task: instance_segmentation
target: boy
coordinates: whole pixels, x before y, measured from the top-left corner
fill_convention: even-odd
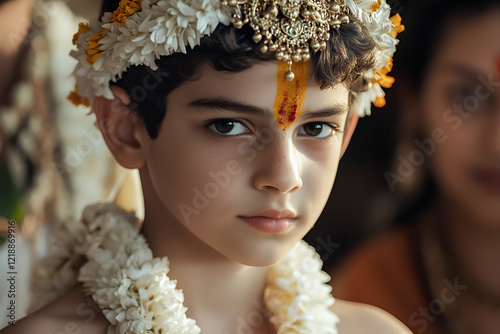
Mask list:
[[[199,1],[170,2],[145,0],[104,3],[102,24],[83,25],[75,39],[78,45],[77,88],[72,100],[93,105],[103,137],[115,158],[122,166],[140,170],[145,206],[145,221],[140,235],[132,227],[135,219],[112,205],[97,204],[85,210],[82,222],[75,222],[71,234],[75,244],[72,250],[85,264],[72,255],[61,261],[61,268],[78,267],[81,287],[5,331],[46,331],[103,332],[138,333],[215,333],[349,333],[365,332],[408,333],[405,328],[388,315],[367,306],[333,302],[318,256],[301,240],[320,215],[333,185],[338,163],[348,144],[359,117],[351,111],[366,112],[366,100],[382,99],[379,83],[388,80],[383,69],[392,51],[380,46],[377,35],[393,36],[393,24],[388,20],[389,8],[384,2],[365,3],[308,1],[300,2],[239,2]],[[376,35],[369,35],[371,25],[380,25]],[[85,303],[84,295],[91,295],[93,302]]]

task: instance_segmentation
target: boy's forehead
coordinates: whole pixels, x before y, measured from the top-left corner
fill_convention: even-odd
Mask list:
[[[240,72],[218,71],[214,70],[209,64],[202,65],[199,72],[199,75],[195,76],[195,80],[185,81],[178,89],[181,96],[179,96],[186,105],[195,100],[207,98],[226,97],[234,100],[272,110],[275,101],[278,88],[278,84],[277,80],[281,79],[278,74],[278,63],[273,61],[255,63],[251,68]],[[304,104],[304,109],[323,109],[325,106],[335,104],[336,106],[343,105],[347,108],[349,96],[349,92],[345,84],[338,84],[331,88],[321,89],[319,84],[309,77],[304,86],[306,90]]]

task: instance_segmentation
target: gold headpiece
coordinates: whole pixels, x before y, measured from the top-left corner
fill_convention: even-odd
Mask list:
[[[398,41],[395,36],[404,29],[399,14],[390,18],[390,8],[386,0],[164,0],[121,0],[118,8],[113,12],[106,12],[101,19],[81,24],[74,41],[77,47],[71,54],[79,61],[74,72],[76,83],[75,91],[70,97],[74,103],[89,105],[97,95],[113,100],[109,82],[116,82],[129,67],[143,65],[154,70],[158,68],[156,62],[160,57],[179,52],[185,53],[200,44],[202,38],[213,33],[219,24],[232,25],[239,28],[248,23],[255,32],[253,38],[256,43],[261,43],[261,52],[274,52],[276,58],[289,66],[284,78],[293,81],[292,63],[309,60],[310,48],[315,52],[326,48],[330,30],[354,18],[364,26],[376,45],[374,52],[375,63],[373,69],[363,74],[371,85],[368,91],[360,93],[352,106],[361,116],[370,114],[370,105],[382,106],[385,102],[382,87],[387,88],[391,86],[394,79],[386,75],[392,68],[392,56]],[[303,75],[297,72],[298,77]]]
[[[221,5],[233,8],[233,24],[238,29],[249,23],[255,32],[252,39],[257,43],[264,41],[260,49],[262,53],[274,52],[276,60],[288,63],[289,69],[285,75],[286,80],[291,81],[295,78],[291,68],[292,62],[306,61],[310,58],[309,47],[315,52],[326,48],[326,42],[330,37],[330,28],[338,28],[340,24],[349,22],[349,9],[343,1],[337,0],[330,2],[322,0],[282,0],[278,1],[252,0],[241,1],[233,0],[222,0]]]

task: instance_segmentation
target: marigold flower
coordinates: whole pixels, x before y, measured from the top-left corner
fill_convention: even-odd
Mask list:
[[[373,103],[374,106],[378,108],[384,107],[386,105],[386,101],[384,97],[377,97],[375,101]]]
[[[400,15],[398,14],[396,14],[390,18],[391,23],[394,25],[393,30],[390,34],[395,38],[397,37],[397,35],[405,30],[405,26],[400,23],[402,23],[402,19]]]
[[[74,46],[75,44],[79,50],[80,46],[77,43],[77,41],[79,37],[80,34],[86,33],[91,30],[90,29],[89,24],[86,22],[82,22],[80,23],[79,24],[79,29],[77,33],[75,34],[74,34],[72,42]]]
[[[385,66],[381,69],[375,72],[377,76],[376,78],[376,82],[380,84],[380,86],[384,87],[385,88],[391,88],[395,81],[395,79],[394,78],[387,75],[391,71],[393,66],[393,62],[392,58],[390,59],[389,59],[386,66]]]
[[[69,94],[67,98],[76,106],[81,105],[88,107],[90,107],[90,102],[87,98],[83,98],[77,93],[78,91],[78,85],[75,85],[74,91],[73,91]]]
[[[111,14],[110,22],[118,22],[123,27],[127,18],[128,18],[137,12],[141,10],[141,0],[121,0],[118,8]]]
[[[92,65],[94,64],[101,53],[99,41],[102,39],[106,30],[104,27],[100,32],[95,34],[91,37],[87,43],[89,47],[85,52],[87,56],[87,62]]]
[[[373,3],[370,8],[373,12],[374,10],[374,12],[379,10],[381,5],[381,0],[377,0],[377,2]]]

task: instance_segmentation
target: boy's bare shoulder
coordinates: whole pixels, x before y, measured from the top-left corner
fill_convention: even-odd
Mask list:
[[[339,333],[354,334],[368,332],[378,334],[411,334],[411,331],[397,319],[382,309],[370,305],[351,302],[336,299],[335,304],[331,307],[331,311],[335,313],[340,319],[338,326]]]
[[[0,331],[1,334],[22,333],[44,333],[49,334],[53,333],[80,334],[106,334],[109,323],[91,299],[85,296],[80,287],[74,289],[56,301],[16,322],[15,326],[10,325],[4,329]]]

